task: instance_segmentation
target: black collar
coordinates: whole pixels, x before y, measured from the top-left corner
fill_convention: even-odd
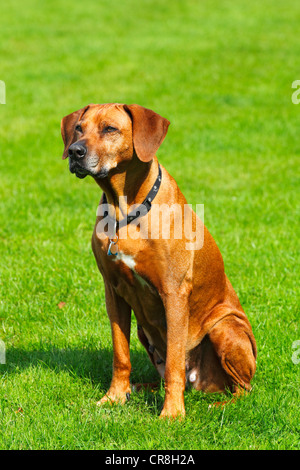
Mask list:
[[[159,171],[158,176],[155,182],[150,191],[140,206],[135,210],[129,213],[125,218],[120,221],[116,221],[116,231],[122,227],[128,225],[128,224],[142,215],[144,215],[150,211],[153,199],[154,199],[158,191],[161,184],[162,172],[159,164]],[[105,192],[103,193],[103,200],[102,204],[107,204],[107,200]],[[107,211],[104,212],[104,218],[108,215]]]

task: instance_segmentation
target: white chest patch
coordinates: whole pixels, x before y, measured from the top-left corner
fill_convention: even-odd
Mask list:
[[[149,284],[137,273],[135,269],[136,263],[133,256],[125,254],[121,251],[117,253],[117,255],[112,259],[116,262],[121,261],[128,267],[132,270],[136,279],[138,280],[142,287],[146,287],[147,285],[149,288]]]
[[[115,256],[113,260],[116,262],[117,261],[121,261],[128,266],[131,270],[135,270],[135,266],[136,264],[134,259],[133,256],[124,254],[123,252],[118,252],[116,256]]]

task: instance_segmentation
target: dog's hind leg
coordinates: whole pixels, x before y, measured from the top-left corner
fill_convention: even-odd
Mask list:
[[[250,391],[251,387],[250,383],[256,368],[256,343],[250,326],[248,322],[233,313],[220,320],[208,333],[209,339],[214,349],[222,367],[227,377],[231,383],[234,394],[239,395],[241,390]]]
[[[190,361],[191,367],[188,373],[187,380],[192,383],[194,388],[208,392],[223,392],[229,389],[236,397],[243,392],[251,390],[250,382],[254,374],[256,366],[256,344],[249,323],[241,318],[233,314],[229,314],[215,324],[208,332],[202,341],[191,354]]]
[[[224,392],[226,388],[230,388],[231,382],[228,376],[222,367],[220,359],[218,356],[208,335],[206,335],[198,346],[193,350],[188,359],[186,364],[187,370],[186,375],[187,385],[191,384],[193,388],[203,391],[207,393]]]

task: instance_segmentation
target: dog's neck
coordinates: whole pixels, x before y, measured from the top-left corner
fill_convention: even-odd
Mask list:
[[[135,156],[128,165],[125,171],[119,173],[115,172],[103,179],[95,179],[97,183],[105,193],[109,205],[113,205],[115,210],[117,220],[122,220],[130,211],[130,207],[135,204],[141,204],[144,200],[155,182],[158,174],[158,162],[156,157],[148,163],[142,162]]]

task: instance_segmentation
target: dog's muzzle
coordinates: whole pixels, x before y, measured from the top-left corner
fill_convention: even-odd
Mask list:
[[[88,150],[84,142],[75,142],[70,146],[68,150],[69,162],[69,168],[71,173],[75,173],[78,178],[82,179],[89,175],[101,179],[108,177],[108,168],[104,167],[97,171],[99,160],[96,155],[89,155]]]
[[[89,174],[88,170],[83,166],[83,160],[87,153],[87,149],[83,142],[75,142],[68,148],[69,164],[70,172],[75,173],[77,177],[82,179]]]
[[[71,158],[69,158],[69,167],[70,171],[72,174],[76,174],[77,177],[82,179],[88,175],[89,174],[88,170],[87,170],[83,167],[76,161]]]

